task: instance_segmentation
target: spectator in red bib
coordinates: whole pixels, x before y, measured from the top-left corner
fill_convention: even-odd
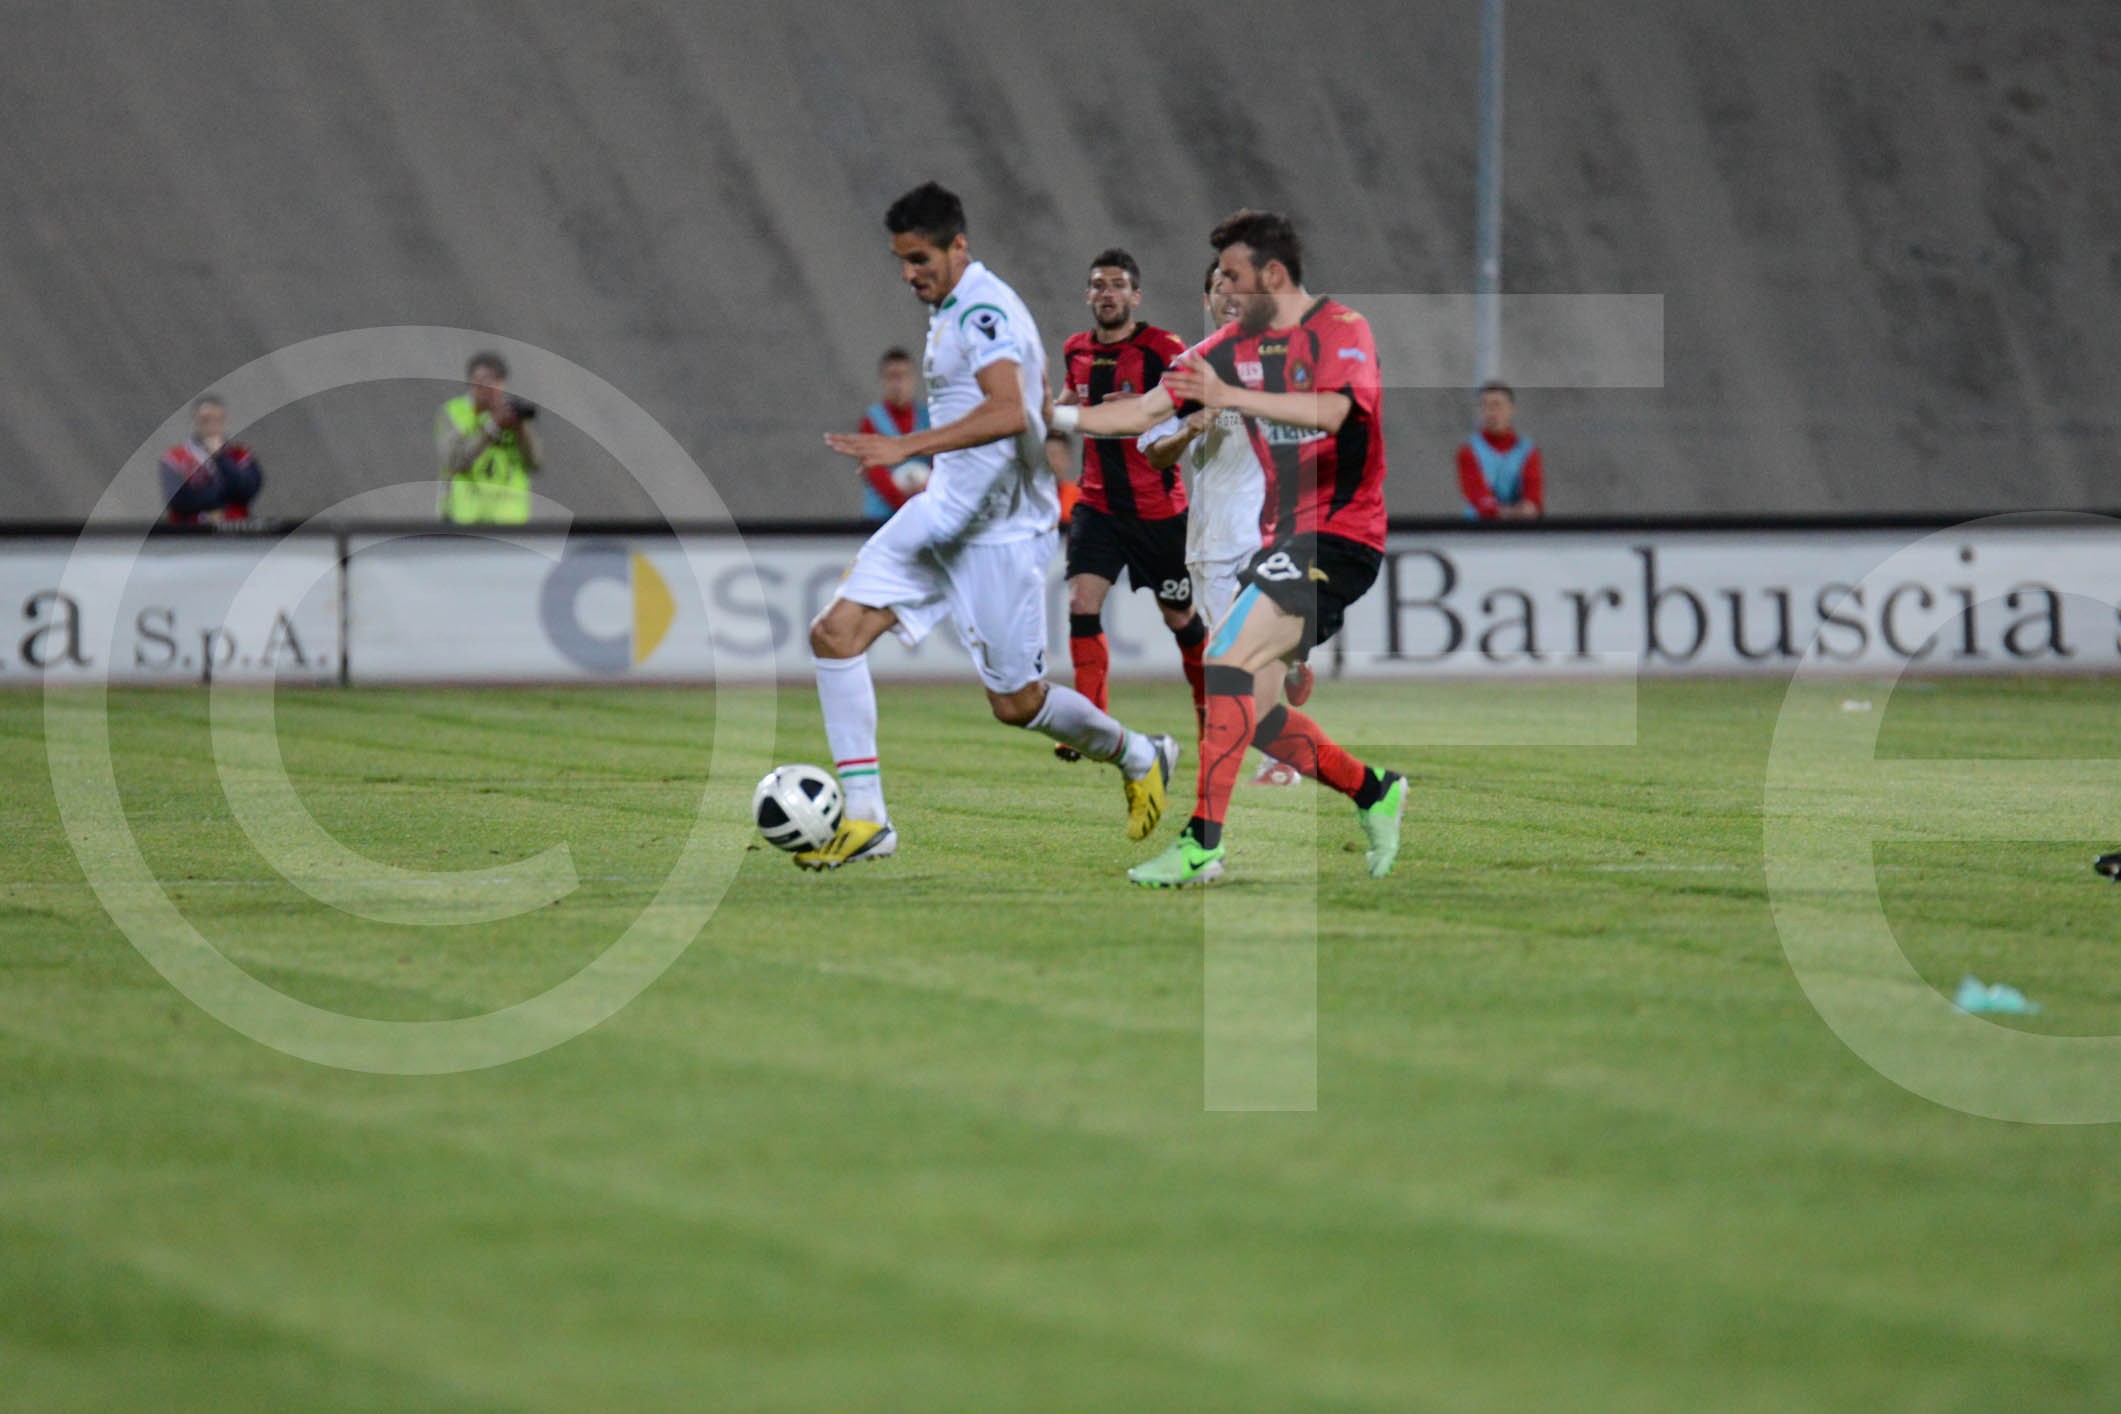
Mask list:
[[[164,452],[158,467],[166,523],[184,525],[241,521],[248,517],[250,505],[262,485],[262,470],[249,447],[226,441],[227,408],[219,395],[208,392],[194,403],[192,436]]]
[[[918,388],[917,370],[908,351],[895,347],[884,352],[879,363],[879,399],[866,410],[857,432],[885,436],[905,435],[930,427],[926,403]],[[864,483],[863,518],[881,524],[901,506],[925,487],[931,467],[926,458],[910,458],[894,466],[866,465],[860,469]]]
[[[1534,520],[1544,515],[1543,466],[1539,447],[1514,429],[1515,392],[1503,382],[1488,382],[1479,390],[1479,428],[1457,451],[1457,472],[1469,519],[1487,520]]]

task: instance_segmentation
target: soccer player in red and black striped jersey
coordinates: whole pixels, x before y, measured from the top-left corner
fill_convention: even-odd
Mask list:
[[[1313,298],[1304,287],[1301,239],[1285,216],[1246,210],[1224,221],[1210,236],[1239,316],[1182,356],[1158,389],[1131,403],[1054,414],[1055,425],[1095,436],[1142,432],[1169,416],[1204,407],[1233,409],[1246,417],[1268,484],[1262,515],[1263,546],[1239,578],[1244,587],[1207,652],[1207,694],[1195,815],[1172,849],[1129,871],[1138,884],[1167,887],[1209,883],[1222,875],[1224,817],[1246,747],[1251,745],[1352,798],[1367,841],[1370,875],[1388,875],[1396,857],[1407,788],[1403,777],[1367,766],[1342,750],[1304,713],[1279,705],[1260,716],[1256,702],[1273,700],[1284,666],[1339,631],[1346,608],[1370,588],[1381,565],[1385,534],[1382,383],[1374,340],[1364,316],[1330,298]]]
[[[1101,706],[1106,705],[1109,654],[1101,619],[1104,602],[1124,567],[1134,590],[1150,589],[1176,641],[1199,716],[1204,712],[1203,659],[1206,631],[1192,604],[1190,577],[1185,562],[1187,492],[1177,468],[1155,469],[1132,437],[1084,437],[1079,498],[1069,526],[1066,571],[1069,586],[1070,646],[1077,690]],[[1097,406],[1109,400],[1135,399],[1155,388],[1185,346],[1177,336],[1140,320],[1141,280],[1138,264],[1128,252],[1114,247],[1091,261],[1086,296],[1095,327],[1069,337],[1064,348],[1064,385],[1059,405]]]

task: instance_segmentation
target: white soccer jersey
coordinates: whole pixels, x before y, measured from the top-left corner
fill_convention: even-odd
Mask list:
[[[1208,431],[1188,445],[1182,457],[1190,473],[1186,560],[1190,563],[1209,563],[1248,557],[1261,546],[1260,518],[1266,482],[1241,414],[1222,408]],[[1141,436],[1138,445],[1143,449],[1182,430],[1182,422],[1174,416]]]
[[[1016,293],[977,260],[969,265],[949,296],[932,312],[923,363],[931,426],[941,426],[961,418],[985,399],[976,379],[980,371],[997,362],[1012,361],[1019,366],[1028,425],[1018,437],[936,456],[926,491],[907,505],[929,502],[922,514],[951,541],[968,544],[1004,543],[1050,532],[1058,524],[1058,490],[1042,450],[1046,430],[1041,413],[1046,383],[1046,358],[1035,320]]]

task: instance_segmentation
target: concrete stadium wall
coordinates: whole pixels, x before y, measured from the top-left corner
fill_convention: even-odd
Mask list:
[[[1317,291],[1454,291],[1469,281],[1477,5],[1467,1],[1042,6],[939,0],[915,8],[758,4],[202,4],[5,6],[0,143],[0,451],[11,467],[4,517],[79,517],[169,413],[224,373],[284,344],[348,327],[406,323],[485,329],[550,348],[611,380],[669,427],[741,517],[837,514],[855,505],[853,478],[818,437],[858,415],[881,347],[919,339],[922,317],[885,256],[878,217],[892,195],[931,175],[967,197],[976,250],[1027,294],[1054,348],[1077,321],[1083,260],[1116,240],[1144,261],[1152,318],[1190,332],[1207,226],[1238,204],[1287,208],[1305,224]],[[1732,0],[1511,0],[1506,281],[1511,291],[1662,293],[1668,382],[1661,391],[1528,391],[1522,417],[1547,450],[1556,513],[1931,510],[2114,505],[2121,339],[2121,9],[2103,0],[1786,0],[1771,6]],[[318,396],[252,428],[270,477],[262,511],[301,516],[374,485],[428,475],[430,417],[446,386],[406,381]],[[1396,514],[1452,512],[1450,450],[1469,419],[1463,390],[1407,390],[1388,404]],[[641,516],[651,507],[599,450],[555,426],[545,492],[584,516]],[[150,513],[151,486],[125,486],[120,509]]]

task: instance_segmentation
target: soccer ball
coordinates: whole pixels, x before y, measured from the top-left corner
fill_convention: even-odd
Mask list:
[[[754,793],[753,818],[763,838],[776,848],[790,852],[817,850],[829,844],[837,831],[843,815],[843,798],[839,782],[828,772],[814,765],[793,764],[778,767],[763,778]]]

